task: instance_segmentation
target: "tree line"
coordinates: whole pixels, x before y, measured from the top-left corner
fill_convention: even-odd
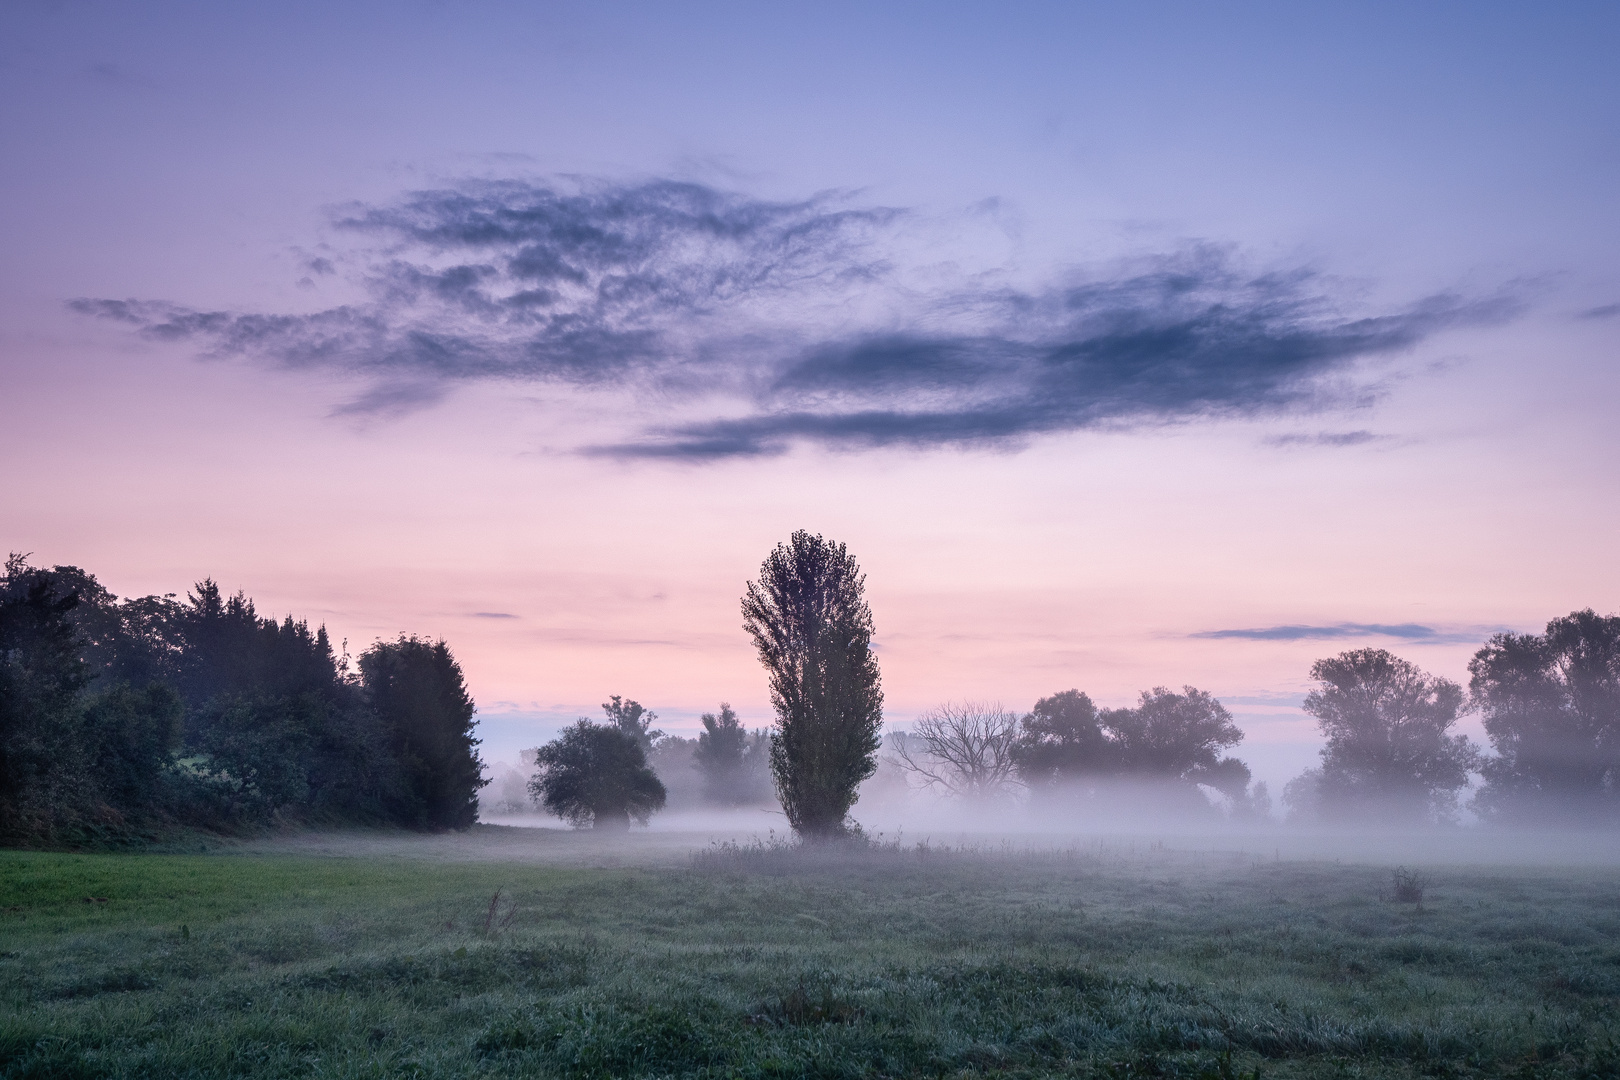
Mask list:
[[[172,595],[118,599],[88,573],[73,566],[37,567],[13,554],[0,577],[0,836],[11,842],[59,842],[124,836],[175,824],[229,830],[277,820],[390,824],[419,829],[460,828],[475,821],[482,768],[473,731],[475,708],[456,660],[445,643],[406,635],[375,643],[354,661],[336,653],[324,627],[262,617],[245,594],[225,595],[213,580],[203,580],[182,600]]]
[[[1438,822],[1453,819],[1473,773],[1483,781],[1467,804],[1482,820],[1506,824],[1574,826],[1620,824],[1620,618],[1585,609],[1550,621],[1542,634],[1497,633],[1470,660],[1468,689],[1379,649],[1354,650],[1317,663],[1311,673],[1318,686],[1306,698],[1304,710],[1316,718],[1326,740],[1319,765],[1290,783],[1283,797],[1295,818],[1322,821]],[[1491,752],[1450,730],[1470,710],[1480,714]]]
[[[12,555],[0,580],[0,834],[11,841],[115,834],[171,822],[225,828],[280,819],[389,823],[424,829],[465,827],[476,820],[481,775],[473,703],[446,643],[405,636],[376,643],[355,661],[336,654],[323,626],[261,617],[242,592],[228,597],[209,579],[188,594],[118,599],[78,567],[38,568]],[[1471,660],[1468,690],[1380,649],[1353,650],[1316,663],[1304,707],[1326,736],[1319,765],[1289,784],[1283,798],[1294,819],[1322,821],[1439,822],[1453,819],[1473,775],[1484,780],[1468,805],[1485,820],[1505,823],[1612,824],[1620,819],[1620,618],[1584,610],[1550,622],[1544,634],[1497,634]],[[776,719],[769,732],[746,730],[728,705],[706,716],[696,741],[664,735],[643,705],[616,696],[603,706],[606,722],[580,721],[534,754],[531,796],[573,824],[613,829],[648,820],[668,799],[654,759],[689,760],[698,767],[710,802],[740,804],[774,795],[795,832],[811,840],[832,840],[859,832],[849,812],[881,761],[883,694],[863,573],[844,545],[801,531],[772,551],[742,597],[743,625],[765,670]],[[992,705],[942,705],[890,739],[891,761],[919,783],[974,800],[1022,791],[1052,807],[1080,798],[1105,807],[1147,790],[1158,809],[1208,807],[1203,788],[1222,792],[1234,817],[1266,818],[1270,797],[1229,750],[1244,738],[1226,708],[1208,692],[1188,686],[1145,690],[1132,707],[1103,709],[1076,688],[1042,698],[1022,717]],[[1451,730],[1471,708],[1482,715],[1491,753]]]
[[[1613,824],[1620,819],[1620,619],[1585,610],[1551,621],[1543,635],[1497,634],[1472,659],[1468,691],[1382,649],[1356,649],[1315,663],[1304,710],[1317,720],[1325,739],[1320,765],[1289,784],[1283,797],[1293,820],[1415,825],[1453,821],[1473,774],[1484,779],[1468,806],[1487,821],[1505,823]],[[921,715],[910,732],[890,734],[891,761],[921,785],[973,801],[1024,793],[1058,816],[1079,801],[1115,809],[1146,797],[1159,812],[1209,809],[1205,787],[1223,795],[1234,820],[1270,818],[1270,795],[1242,761],[1224,753],[1244,738],[1227,709],[1207,691],[1188,686],[1145,690],[1132,707],[1103,709],[1077,688],[1042,698],[1022,717],[992,704],[948,704]],[[834,839],[859,831],[848,813],[880,761],[882,693],[864,576],[845,546],[801,531],[772,552],[742,598],[744,625],[766,670],[776,721],[769,733],[746,734],[729,709],[705,717],[695,759],[715,799],[749,762],[761,778],[766,770],[791,827],[808,840]],[[647,761],[657,735],[640,704],[612,699],[605,724],[583,720],[537,754],[539,769],[529,789],[545,807],[579,825],[624,828],[663,807],[667,791]],[[1482,714],[1492,754],[1451,730],[1470,708]]]

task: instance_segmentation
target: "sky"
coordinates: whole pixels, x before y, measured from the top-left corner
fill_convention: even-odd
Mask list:
[[[404,631],[448,640],[479,703],[487,757],[509,760],[615,693],[643,701],[678,733],[727,700],[753,725],[770,721],[764,676],[740,627],[739,596],[771,548],[801,528],[847,544],[867,573],[891,725],[947,700],[997,701],[1017,711],[1071,686],[1119,706],[1150,686],[1200,686],[1226,702],[1248,737],[1236,751],[1275,789],[1314,760],[1317,729],[1298,709],[1315,658],[1381,646],[1458,682],[1482,640],[1586,607],[1618,610],[1620,319],[1620,8],[1604,3],[1173,4],[115,3],[15,1],[0,8],[0,460],[0,540],[39,563],[83,565],[118,595],[180,592],[204,577],[327,628],[354,651]]]

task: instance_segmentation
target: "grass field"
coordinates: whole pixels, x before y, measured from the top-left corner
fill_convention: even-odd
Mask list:
[[[660,859],[628,847],[619,867],[491,860],[450,862],[391,854],[341,857],[251,852],[93,855],[0,852],[0,1074],[7,1077],[890,1076],[1620,1076],[1620,872],[1432,868],[1421,904],[1393,901],[1391,867],[1091,845],[1070,850],[880,848],[853,854],[758,849],[691,855],[666,837]]]

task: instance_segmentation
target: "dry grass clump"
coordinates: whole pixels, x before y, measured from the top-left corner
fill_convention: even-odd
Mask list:
[[[1390,898],[1393,902],[1407,904],[1421,904],[1428,884],[1427,878],[1419,872],[1398,866],[1392,873]]]

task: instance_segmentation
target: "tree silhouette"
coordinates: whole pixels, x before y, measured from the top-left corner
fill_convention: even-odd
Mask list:
[[[1186,685],[1179,694],[1160,686],[1141,694],[1136,708],[1106,710],[1101,721],[1110,737],[1115,768],[1124,775],[1153,780],[1172,780],[1208,784],[1229,793],[1243,790],[1249,777],[1248,768],[1234,758],[1222,758],[1218,752],[1241,741],[1244,736],[1224,707],[1209,693]]]
[[[1549,622],[1543,635],[1497,634],[1478,652],[1469,665],[1473,700],[1483,713],[1484,726],[1497,756],[1482,763],[1486,784],[1474,803],[1487,816],[1507,820],[1602,824],[1620,818],[1620,616],[1601,617],[1589,608]]]
[[[873,629],[872,613],[864,597],[864,577],[844,546],[800,530],[773,551],[763,563],[758,581],[749,584],[742,602],[744,624],[769,675],[772,703],[777,715],[771,743],[771,766],[779,797],[791,826],[803,837],[820,840],[848,833],[848,813],[858,796],[858,785],[876,771],[883,701],[878,666],[870,645]]]
[[[57,572],[29,566],[23,555],[11,555],[0,580],[0,834],[50,836],[82,819],[87,810],[83,796],[89,775],[77,700],[92,676],[81,656],[81,640],[71,617],[81,598]]]
[[[699,734],[693,754],[694,763],[704,776],[704,797],[710,802],[723,805],[739,805],[753,802],[767,795],[769,783],[769,738],[759,731],[749,733],[728,703],[721,703],[719,714],[707,713],[700,717],[705,731]]]
[[[529,783],[529,792],[551,812],[577,826],[620,831],[628,829],[632,819],[643,825],[666,802],[666,789],[647,764],[645,753],[635,737],[615,727],[582,719],[564,731],[560,737],[535,751],[539,772]]]
[[[655,742],[664,736],[665,732],[651,728],[652,723],[656,721],[657,714],[644,708],[640,703],[632,699],[623,699],[618,695],[613,695],[602,706],[610,724],[635,739],[646,753],[651,751]]]
[[[402,636],[392,642],[378,642],[360,658],[359,667],[367,699],[381,724],[389,751],[398,769],[398,784],[387,800],[392,818],[399,823],[427,829],[466,828],[477,819],[477,792],[485,783],[474,735],[475,708],[464,682],[463,672],[445,642]]]
[[[1032,789],[1104,774],[1112,765],[1112,745],[1100,726],[1098,710],[1087,694],[1071,689],[1039,700],[1021,722],[1021,735],[1011,751],[1021,779]]]
[[[1019,734],[1019,717],[999,706],[968,702],[962,704],[948,703],[930,710],[918,717],[904,739],[897,741],[895,755],[901,767],[924,784],[947,794],[978,801],[1010,793],[1016,787],[1013,751]]]
[[[1456,805],[1457,792],[1466,785],[1468,772],[1476,765],[1477,751],[1465,736],[1447,734],[1457,720],[1463,699],[1461,688],[1447,679],[1431,676],[1385,650],[1369,648],[1349,651],[1314,663],[1310,674],[1320,685],[1305,698],[1304,711],[1317,718],[1326,742],[1316,783],[1317,812],[1326,819],[1365,818],[1412,822],[1449,818]]]

